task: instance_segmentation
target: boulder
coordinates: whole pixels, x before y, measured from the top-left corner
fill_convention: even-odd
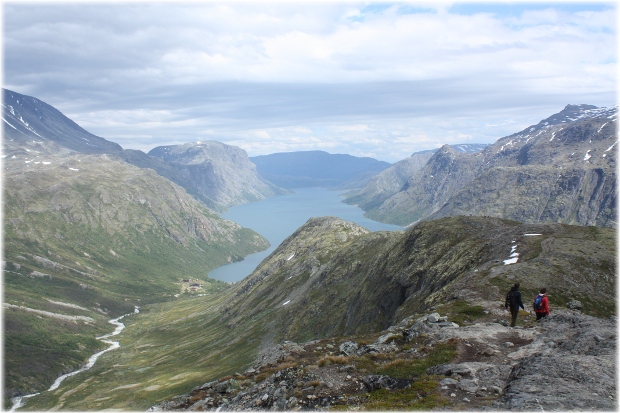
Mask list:
[[[411,380],[402,379],[398,379],[383,375],[370,375],[363,378],[363,382],[365,386],[369,392],[385,388],[385,389],[392,390],[401,389],[407,387],[411,384]]]
[[[339,346],[339,351],[343,354],[347,356],[355,355],[357,352],[359,347],[357,343],[352,341],[346,341]]]
[[[580,301],[576,300],[571,300],[571,301],[567,303],[567,307],[572,310],[581,311],[582,311],[582,304]]]

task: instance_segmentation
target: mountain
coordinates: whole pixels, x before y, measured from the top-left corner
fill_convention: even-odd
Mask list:
[[[10,149],[19,151],[34,150],[46,153],[65,150],[87,154],[118,153],[122,151],[121,146],[105,139],[94,135],[88,132],[53,107],[38,99],[5,89],[3,89],[3,130],[5,150]]]
[[[605,318],[615,313],[615,231],[608,228],[539,223],[529,224],[486,217],[451,217],[422,222],[406,231],[371,233],[356,225],[333,217],[312,218],[279,246],[248,278],[217,293],[199,297],[183,295],[173,302],[147,305],[141,314],[132,318],[114,355],[54,392],[46,392],[28,402],[31,409],[107,409],[144,410],[156,403],[196,403],[194,409],[238,406],[261,411],[281,399],[318,410],[337,405],[366,406],[368,410],[385,410],[401,393],[363,384],[373,376],[387,376],[376,383],[411,383],[413,392],[400,395],[407,400],[432,403],[426,407],[450,408],[463,405],[463,397],[490,403],[499,399],[514,365],[526,367],[536,360],[526,347],[541,330],[531,317],[520,316],[522,330],[504,328],[497,319],[509,319],[503,309],[505,294],[513,283],[519,280],[526,307],[542,285],[548,288],[553,316],[579,300],[584,314]],[[590,329],[580,340],[586,347],[576,347],[564,330],[545,333],[532,350],[554,352],[572,351],[570,360],[577,366],[588,361],[589,348],[613,345],[611,321],[602,330]],[[501,378],[478,399],[464,389],[457,390],[458,398],[440,397],[444,369],[426,374],[427,368],[450,363],[474,362],[475,369],[459,365],[463,388],[470,381],[476,393],[501,371]],[[581,378],[596,376],[605,362],[605,372],[614,370],[613,358],[600,360]],[[434,326],[426,319],[436,311],[449,319]],[[608,397],[588,396],[584,408]],[[357,348],[342,354],[346,342],[353,342]],[[119,390],[131,385],[131,397]],[[174,397],[194,390],[190,397]],[[567,319],[562,328],[574,325]],[[483,383],[474,386],[474,377]],[[388,404],[368,404],[375,400]],[[513,370],[523,376],[525,370]]]
[[[207,278],[208,271],[268,247],[268,242],[258,234],[222,218],[187,193],[185,189],[156,173],[153,169],[136,167],[122,160],[130,155],[147,163],[168,164],[137,151],[124,151],[117,145],[88,133],[53,108],[36,99],[5,90],[3,113],[3,275],[5,400],[12,395],[32,393],[48,388],[60,374],[73,371],[83,365],[91,355],[106,346],[96,338],[110,331],[109,319],[132,312],[135,306],[170,300],[190,286],[182,280],[187,279],[200,286],[199,291],[214,291],[223,288],[224,284]]]
[[[320,338],[342,336],[383,329],[409,315],[450,300],[452,296],[464,299],[489,293],[489,287],[497,295],[510,286],[510,280],[528,280],[524,290],[533,297],[538,285],[548,284],[553,277],[554,299],[559,306],[573,298],[582,301],[592,301],[591,294],[596,294],[598,303],[588,310],[598,315],[608,314],[614,309],[615,291],[613,286],[614,256],[613,230],[570,226],[558,224],[524,224],[492,218],[465,217],[445,218],[423,222],[404,232],[370,232],[356,225],[334,218],[313,218],[286,240],[247,277],[235,287],[233,297],[225,308],[229,325],[234,325],[263,311],[269,311],[273,326],[272,335],[283,340],[304,341]],[[503,263],[515,249],[519,257],[519,265],[507,265]],[[595,252],[599,246],[605,251],[602,256]],[[581,244],[585,250],[576,251]]]
[[[149,168],[154,170],[160,175],[183,187],[192,195],[209,207],[220,211],[234,205],[260,200],[284,191],[258,177],[255,166],[247,160],[247,155],[242,149],[215,142],[211,142],[196,146],[196,144],[180,145],[175,149],[168,147],[155,148],[151,153],[157,155],[170,151],[166,156],[152,156],[141,151],[124,149],[117,144],[89,133],[56,109],[38,99],[5,89],[3,89],[4,96],[3,111],[3,155],[6,157],[31,155],[36,156],[56,154],[109,154],[141,168]],[[179,159],[175,159],[172,153],[183,153]]]
[[[215,141],[206,141],[177,145],[156,147],[149,152],[149,156],[160,159],[173,167],[181,176],[187,187],[192,188],[194,194],[208,205],[215,208],[220,209],[235,205],[262,200],[270,196],[284,193],[284,191],[259,176],[255,166],[242,149]]]
[[[402,188],[379,205],[375,202],[361,205],[369,218],[400,225],[407,225],[422,219],[461,215],[493,216],[527,222],[559,222],[581,225],[616,226],[616,128],[617,108],[598,108],[588,105],[568,105],[564,110],[518,133],[505,137],[478,153],[466,154],[446,145],[431,157],[425,166],[410,176]]]
[[[408,178],[423,167],[438,149],[414,152],[410,157],[400,161],[370,179],[362,189],[358,189],[348,192],[345,196],[344,202],[355,205],[366,211],[371,210],[378,207],[382,204],[389,198],[399,192],[406,183]],[[483,144],[459,144],[452,146],[454,149],[466,153],[475,153],[480,151],[489,145]]]
[[[290,188],[319,186],[330,188],[349,188],[362,186],[373,176],[389,167],[389,163],[366,157],[357,157],[341,154],[332,154],[322,151],[299,151],[297,152],[287,152],[251,157],[250,160],[255,164],[260,175],[274,184],[284,188]]]
[[[184,289],[182,279],[191,278],[208,289],[220,285],[207,277],[207,271],[268,247],[267,241],[255,232],[223,219],[187,194],[185,190],[150,170],[137,168],[109,155],[80,155],[58,157],[48,156],[35,160],[12,158],[4,160],[4,239],[3,248],[4,270],[4,356],[6,376],[5,391],[10,394],[40,391],[48,387],[61,372],[68,372],[80,366],[102,344],[93,338],[109,329],[108,319],[133,311],[133,306],[170,299]],[[67,323],[66,316],[83,316],[84,323]],[[41,321],[42,310],[47,312]]]

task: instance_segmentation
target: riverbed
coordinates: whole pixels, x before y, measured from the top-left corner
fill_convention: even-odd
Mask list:
[[[116,326],[115,330],[111,333],[96,338],[111,346],[91,356],[86,364],[81,368],[75,371],[63,375],[57,378],[47,391],[51,391],[56,390],[65,379],[78,374],[92,368],[99,357],[105,353],[120,347],[120,343],[107,339],[111,337],[120,334],[125,327],[125,325],[119,321],[129,315],[139,313],[139,308],[135,307],[134,312],[109,320],[108,322]],[[17,409],[24,406],[26,403],[26,399],[34,397],[41,393],[36,393],[17,397],[12,399],[13,404],[9,412],[13,412]]]

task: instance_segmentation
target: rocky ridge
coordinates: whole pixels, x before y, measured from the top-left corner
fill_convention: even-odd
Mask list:
[[[540,323],[534,322],[528,314],[524,326],[515,328],[505,327],[506,312],[497,301],[494,308],[474,323],[459,325],[436,313],[407,318],[385,330],[371,344],[363,344],[369,337],[349,337],[311,341],[301,344],[285,342],[265,350],[247,371],[199,386],[190,393],[152,407],[149,411],[187,410],[192,411],[247,411],[324,410],[337,408],[372,410],[382,407],[381,400],[389,400],[390,408],[433,408],[443,410],[573,410],[617,410],[615,366],[614,356],[617,338],[615,318],[602,319],[583,315],[576,311],[559,309]],[[455,349],[450,361],[437,364],[428,360],[433,350],[446,345]],[[399,370],[389,368],[395,365],[417,365],[424,369]]]
[[[369,218],[401,225],[407,225],[418,220],[460,215],[493,216],[525,222],[558,222],[580,225],[616,226],[616,176],[617,108],[598,108],[587,105],[568,105],[564,110],[518,133],[505,137],[478,153],[465,154],[444,145],[423,168],[414,173],[400,191],[382,203],[367,210]]]
[[[499,294],[517,280],[528,280],[532,287],[527,294],[533,294],[536,285],[552,285],[559,300],[564,304],[574,298],[586,303],[595,293],[598,298],[588,308],[591,314],[606,315],[613,311],[615,299],[614,280],[615,262],[614,231],[602,228],[571,226],[556,224],[528,224],[483,217],[452,217],[423,222],[403,232],[379,232],[369,233],[353,224],[332,217],[312,219],[286,240],[248,277],[233,287],[231,297],[223,308],[223,318],[231,328],[265,310],[270,312],[271,336],[277,340],[303,341],[318,337],[338,336],[385,329],[400,318],[445,301],[454,296],[467,300],[481,299],[481,292]],[[510,256],[517,253],[517,261]]]

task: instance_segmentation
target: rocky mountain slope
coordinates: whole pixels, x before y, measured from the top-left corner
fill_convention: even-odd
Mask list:
[[[21,115],[8,101],[4,109],[16,115],[8,121],[18,120],[41,136],[37,141],[5,136],[5,158],[3,162],[3,253],[5,336],[5,397],[39,391],[49,387],[57,376],[77,368],[104,344],[93,338],[109,331],[108,319],[133,311],[135,305],[171,299],[185,287],[181,280],[188,278],[201,285],[216,288],[219,284],[207,278],[207,271],[268,247],[267,241],[256,233],[222,218],[189,195],[184,189],[151,170],[135,167],[110,154],[81,154],[52,139],[42,138],[48,130]],[[19,97],[14,100],[25,106],[38,104]],[[50,120],[41,115],[41,125]],[[108,150],[103,141],[101,150]]]
[[[149,168],[187,190],[192,195],[213,209],[222,210],[234,205],[260,200],[283,191],[260,178],[257,174],[255,166],[249,161],[246,153],[242,149],[216,142],[211,142],[196,146],[195,144],[181,145],[165,156],[151,156],[139,150],[125,150],[117,144],[89,133],[56,109],[38,99],[5,89],[3,89],[4,98],[3,107],[3,157],[10,158],[14,156],[35,158],[44,155],[58,155],[79,153],[86,154],[108,154],[141,168]],[[160,155],[174,147],[167,149],[157,148],[150,152]],[[174,159],[173,153],[180,154],[178,158]]]
[[[105,139],[94,135],[86,131],[55,108],[38,99],[2,88],[3,94],[2,111],[3,125],[3,132],[5,151],[4,155],[8,155],[6,147],[16,150],[34,149],[43,152],[49,153],[63,150],[88,154],[117,153],[122,151],[121,146]],[[17,154],[13,151],[10,155]]]
[[[521,132],[505,137],[478,153],[466,154],[445,146],[434,155],[425,166],[410,177],[400,191],[383,202],[380,206],[370,205],[366,215],[373,219],[403,225],[423,219],[460,215],[493,216],[527,222],[558,222],[581,225],[616,226],[616,176],[617,108],[597,108],[586,105],[569,105],[562,111]]]
[[[532,314],[524,316],[526,324],[515,329],[504,326],[494,314],[476,316],[475,322],[458,325],[435,313],[407,319],[374,336],[316,340],[300,344],[289,341],[271,348],[257,359],[254,365],[243,373],[221,378],[196,387],[189,393],[151,407],[148,411],[193,411],[316,410],[335,409],[379,411],[384,410],[491,410],[495,411],[580,410],[614,411],[618,408],[614,360],[617,335],[615,318],[602,319],[583,315],[577,311],[560,310],[539,323],[534,322]]]
[[[400,191],[412,175],[423,167],[428,161],[439,149],[414,152],[410,157],[400,161],[374,176],[369,180],[363,188],[350,191],[345,196],[344,202],[355,205],[366,211],[371,210],[383,204],[386,200]],[[452,146],[455,150],[465,153],[475,153],[480,151],[489,145],[483,144],[460,144]]]
[[[296,341],[380,330],[412,313],[448,300],[453,296],[466,297],[470,289],[479,293],[490,288],[498,294],[510,285],[510,280],[527,279],[530,284],[524,287],[532,296],[539,285],[553,284],[555,300],[564,305],[572,298],[589,302],[596,290],[597,304],[589,308],[591,314],[609,314],[614,308],[614,250],[613,231],[596,228],[585,228],[555,224],[526,224],[489,218],[457,217],[424,222],[405,232],[387,232],[369,233],[359,226],[333,218],[313,219],[282,243],[254,272],[235,287],[233,298],[225,308],[227,322],[232,326],[263,311],[270,310],[274,337]],[[503,265],[515,251],[520,261],[514,265]],[[463,285],[467,279],[470,286]]]
[[[163,146],[152,149],[147,155],[163,160],[167,164],[172,166],[182,177],[183,182],[188,186],[197,197],[213,208],[220,209],[235,205],[261,200],[267,197],[284,193],[284,191],[259,176],[255,166],[249,159],[246,152],[239,148],[214,141],[205,141],[169,146]]]
[[[283,188],[293,188],[317,186],[331,188],[356,188],[362,186],[373,176],[389,167],[389,163],[366,157],[358,157],[342,154],[332,154],[322,151],[297,151],[250,157],[251,161],[256,164],[258,172],[266,179]]]
[[[565,409],[577,405],[584,409],[612,409],[616,406],[614,349],[616,341],[615,317],[606,318],[615,313],[615,253],[614,230],[553,224],[525,224],[491,218],[455,217],[421,223],[403,233],[369,233],[356,225],[333,218],[312,219],[280,246],[252,275],[235,287],[223,309],[228,328],[243,334],[248,319],[265,321],[261,348],[253,364],[231,376],[209,377],[208,382],[179,397],[156,405],[150,410],[278,410],[342,408],[372,410],[442,409],[493,410],[546,408]],[[518,329],[507,328],[508,313],[503,307],[505,293],[515,281],[520,281],[527,310],[533,310],[530,303],[540,286],[548,286],[553,316],[541,323],[535,323],[533,314],[521,313]],[[602,318],[575,313],[567,308],[578,308]],[[550,387],[535,386],[543,374]]]

